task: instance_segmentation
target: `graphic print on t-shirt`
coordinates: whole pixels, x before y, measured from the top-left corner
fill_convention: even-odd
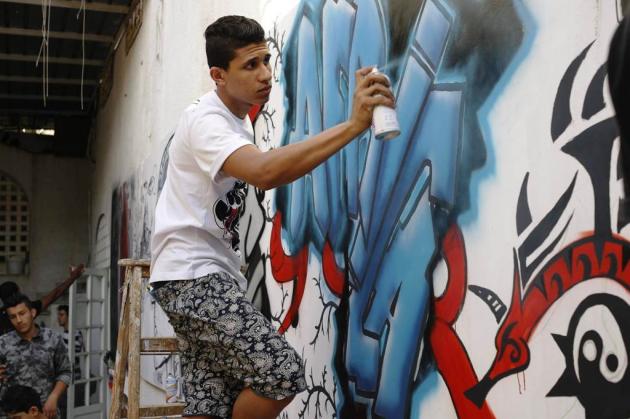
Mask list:
[[[229,192],[222,198],[216,201],[214,205],[214,214],[217,225],[223,232],[223,237],[229,244],[234,251],[239,251],[239,220],[245,209],[245,202],[247,190],[247,184],[241,181],[237,181]]]

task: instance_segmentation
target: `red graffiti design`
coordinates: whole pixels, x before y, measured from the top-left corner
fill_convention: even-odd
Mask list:
[[[511,306],[500,326],[495,339],[496,355],[491,367],[479,382],[466,351],[453,326],[464,303],[467,287],[466,257],[464,240],[458,227],[453,225],[448,231],[442,244],[442,254],[448,266],[448,284],[445,293],[440,297],[433,300],[435,317],[429,332],[429,338],[438,369],[446,383],[459,418],[470,419],[493,419],[494,415],[486,401],[487,394],[500,379],[527,369],[530,360],[529,341],[541,319],[547,311],[563,294],[576,285],[589,279],[602,277],[614,280],[630,291],[630,263],[624,263],[624,253],[630,253],[630,242],[620,237],[598,237],[593,235],[580,239],[557,253],[535,277],[529,289],[522,295],[520,279],[516,257]]]
[[[464,392],[479,382],[467,353],[453,326],[459,315],[466,295],[467,281],[467,266],[464,239],[458,226],[454,225],[446,233],[442,246],[442,255],[447,265],[449,274],[447,288],[445,292],[441,297],[434,299],[434,311],[435,317],[429,332],[429,341],[436,361],[437,367],[447,385],[456,411],[459,418],[474,419],[495,419],[494,414],[485,401],[479,408],[466,397]]]
[[[291,302],[285,316],[280,325],[279,332],[284,333],[289,328],[296,318],[303,296],[305,288],[309,254],[307,244],[302,248],[297,255],[287,255],[284,251],[281,238],[282,220],[282,214],[278,211],[273,219],[270,246],[270,258],[273,278],[279,283],[294,282],[294,288]],[[341,297],[345,281],[344,271],[337,266],[330,243],[326,241],[323,252],[323,273],[325,281],[328,287],[336,296]]]
[[[262,106],[260,105],[253,105],[250,109],[248,113],[248,115],[252,123],[254,123],[258,116],[262,108]]]
[[[298,254],[294,256],[286,255],[282,247],[281,232],[282,213],[277,212],[273,219],[270,246],[270,255],[272,274],[277,283],[295,282],[291,303],[279,329],[279,333],[284,333],[289,327],[297,316],[299,307],[302,299],[305,287],[308,259],[308,247],[304,246]]]
[[[550,307],[567,291],[579,283],[592,278],[605,277],[618,282],[626,288],[630,290],[630,263],[624,264],[623,253],[630,251],[630,242],[617,237],[601,238],[591,236],[573,243],[554,256],[535,278],[532,285],[522,298],[519,273],[515,266],[513,292],[511,306],[497,334],[495,342],[497,353],[493,363],[481,382],[467,392],[470,399],[477,404],[484,400],[493,385],[502,378],[526,369],[530,360],[530,351],[527,343],[534,332],[540,320]]]

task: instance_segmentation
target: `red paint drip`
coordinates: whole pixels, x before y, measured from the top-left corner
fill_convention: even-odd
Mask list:
[[[277,212],[273,219],[270,246],[270,255],[272,274],[277,283],[281,283],[294,282],[294,289],[290,305],[285,317],[282,321],[279,332],[284,333],[290,326],[296,317],[303,297],[306,282],[306,278],[308,259],[308,247],[304,246],[298,254],[293,256],[285,254],[283,247],[282,249],[281,232],[282,227],[281,223],[282,217],[281,212]]]

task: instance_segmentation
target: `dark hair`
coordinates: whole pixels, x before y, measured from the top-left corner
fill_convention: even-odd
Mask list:
[[[7,298],[6,300],[3,300],[4,304],[3,309],[5,310],[16,306],[23,303],[30,309],[34,309],[32,301],[25,295],[20,293],[15,293]]]
[[[9,281],[5,281],[7,282],[3,282],[0,286],[0,299],[4,300],[14,294],[19,292],[19,288],[17,284],[15,282]]]
[[[241,16],[230,15],[222,17],[217,20],[208,26],[205,31],[206,49],[206,54],[209,67],[216,66],[227,70],[230,62],[235,57],[235,50],[246,46],[250,44],[264,42],[265,38],[264,30],[258,22],[252,19]]]
[[[64,312],[69,313],[69,306],[64,304],[65,305],[59,305],[57,309],[59,311],[66,311]]]
[[[42,405],[40,397],[36,390],[30,387],[21,385],[14,385],[7,389],[2,400],[2,409],[7,413],[11,414],[21,412],[27,413],[31,407],[35,407],[40,411],[42,411]]]

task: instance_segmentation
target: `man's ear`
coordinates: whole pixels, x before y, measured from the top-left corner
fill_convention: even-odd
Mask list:
[[[217,86],[221,86],[225,84],[225,70],[219,67],[213,66],[212,68],[211,66],[209,71],[211,77]]]
[[[31,406],[28,411],[29,417],[37,418],[38,417],[43,413],[35,406]]]
[[[30,310],[33,318],[37,317],[37,310],[35,308],[31,308]]]

